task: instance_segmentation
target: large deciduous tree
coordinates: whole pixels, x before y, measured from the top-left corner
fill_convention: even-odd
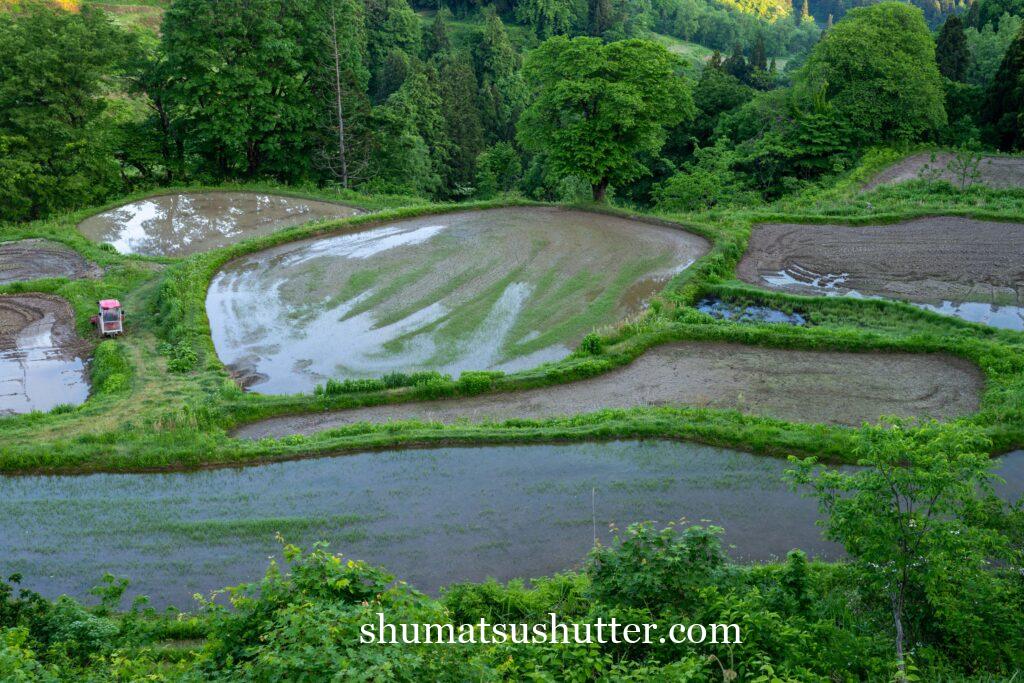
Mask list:
[[[665,48],[645,40],[629,40],[603,44],[599,39],[586,37],[571,39],[559,36],[549,40],[527,56],[524,73],[537,98],[524,112],[518,124],[518,140],[526,149],[546,156],[552,171],[561,176],[577,175],[591,185],[594,201],[603,201],[608,185],[628,182],[648,172],[638,157],[659,152],[665,141],[666,129],[693,114],[693,104],[686,81],[678,73],[678,62]]]
[[[910,141],[935,132],[946,123],[941,79],[935,59],[935,47],[921,10],[900,2],[884,2],[877,5],[854,9],[824,35],[811,54],[798,80],[801,95],[808,107],[817,107],[815,100],[823,100],[836,119],[850,125],[860,132],[866,142]]]
[[[0,15],[0,220],[20,220],[38,218],[51,212],[98,200],[120,187],[119,168],[113,154],[110,123],[106,118],[105,84],[129,55],[134,41],[111,23],[100,10],[85,8],[79,13],[69,13],[40,3],[26,2]]]
[[[273,176],[290,182],[311,175],[323,107],[315,86],[319,72],[318,61],[325,52],[322,42],[310,39],[319,33],[322,17],[313,0],[177,0],[166,12],[162,28],[163,46],[174,81],[169,91],[182,118],[193,150],[202,159],[204,169],[218,177],[245,176]]]

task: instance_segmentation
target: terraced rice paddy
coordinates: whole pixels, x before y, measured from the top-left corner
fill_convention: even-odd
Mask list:
[[[121,253],[154,256],[183,256],[226,246],[251,237],[263,235],[311,221],[349,217],[358,213],[358,209],[344,205],[294,197],[250,192],[203,192],[154,196],[97,214],[81,222],[78,227],[81,232],[94,241],[112,244]]]
[[[980,156],[975,167],[972,162],[965,170],[963,162],[958,162],[955,154],[947,152],[934,153],[925,152],[909,156],[878,173],[864,186],[863,190],[871,190],[883,185],[891,184],[921,179],[947,181],[959,187],[978,183],[995,189],[1018,188],[1024,187],[1024,157]]]
[[[655,292],[709,249],[707,241],[678,228],[601,214],[550,208],[509,208],[425,216],[327,237],[287,244],[230,262],[214,278],[207,295],[207,311],[218,356],[245,385],[263,393],[308,392],[327,379],[375,377],[394,371],[439,370],[456,376],[464,370],[517,370],[566,356],[587,332],[641,310]]]
[[[88,261],[76,251],[60,243],[42,239],[26,239],[16,241],[0,242],[0,285],[46,278],[62,278],[75,279],[101,276],[101,269]]]
[[[975,220],[957,217],[928,217],[891,225],[861,226],[785,224],[767,224],[754,227],[747,252],[737,268],[737,277],[747,282],[768,288],[803,294],[876,296],[904,300],[930,310],[1002,328],[1024,330],[1024,224]]]
[[[87,399],[89,388],[86,372],[87,345],[75,333],[74,315],[69,304],[59,297],[37,294],[0,295],[0,415],[30,412],[34,410],[47,411],[60,404],[80,404]]]
[[[325,538],[333,551],[384,566],[420,589],[431,591],[455,581],[540,576],[578,566],[597,535],[605,543],[611,538],[610,527],[651,519],[666,523],[680,519],[722,525],[733,556],[742,561],[768,560],[799,546],[812,555],[836,557],[837,547],[820,539],[815,502],[792,494],[780,480],[785,461],[686,443],[656,442],[616,442],[595,444],[517,446],[415,450],[287,462],[256,467],[167,474],[108,474],[52,477],[34,476],[0,479],[0,575],[22,572],[27,585],[53,598],[62,593],[82,595],[107,572],[133,578],[132,593],[149,594],[158,608],[169,603],[188,609],[193,593],[254,579],[263,573],[268,557],[279,550],[273,535],[280,531],[289,542],[307,544]]]
[[[347,424],[411,419],[447,423],[463,420],[478,422],[577,415],[605,409],[682,404],[734,409],[791,421],[857,425],[889,415],[947,418],[976,412],[983,381],[980,370],[965,360],[944,354],[868,353],[784,350],[740,345],[691,342],[665,345],[650,350],[629,365],[591,379],[537,389],[448,400],[387,405],[332,412],[272,418],[241,427],[234,436],[250,439],[312,433]]]

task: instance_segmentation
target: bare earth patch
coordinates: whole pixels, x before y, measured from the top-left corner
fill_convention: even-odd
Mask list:
[[[67,301],[55,296],[36,294],[0,295],[0,415],[50,409],[59,404],[81,404],[88,396],[88,384],[85,368],[87,344],[76,335],[73,311]]]
[[[949,181],[958,187],[963,180],[968,185],[976,182],[995,189],[1018,188],[1024,187],[1024,157],[1007,157],[987,156],[981,157],[977,170],[978,178],[962,178],[956,173],[955,155],[951,153],[930,153],[926,152],[910,156],[888,167],[880,172],[864,185],[863,190],[868,191],[883,185],[921,179]]]
[[[88,239],[112,244],[120,253],[156,256],[183,256],[226,246],[251,237],[268,234],[281,229],[317,220],[342,218],[361,213],[359,209],[340,204],[287,196],[248,192],[222,192],[216,191],[154,196],[89,217],[80,223],[78,228]]]
[[[48,278],[63,278],[74,279],[99,277],[103,272],[98,266],[88,261],[76,251],[60,243],[42,239],[26,239],[0,243],[0,284],[4,284]]]
[[[755,226],[746,253],[736,270],[738,278],[755,285],[802,294],[856,294],[906,300],[940,312],[1011,329],[1024,329],[1024,224],[975,220],[957,217],[928,217],[891,225],[854,227],[838,225],[768,224]]]
[[[241,427],[233,436],[248,439],[304,434],[358,422],[377,423],[410,419],[448,423],[463,420],[477,422],[578,415],[609,408],[678,405],[693,405],[731,409],[798,422],[856,425],[887,415],[948,419],[977,411],[983,383],[982,372],[970,362],[947,354],[857,353],[774,349],[732,344],[690,342],[669,344],[652,349],[631,364],[592,379],[538,389],[449,400],[391,405],[269,419]]]

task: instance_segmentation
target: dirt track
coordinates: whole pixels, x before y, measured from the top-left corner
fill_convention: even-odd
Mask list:
[[[1024,300],[1024,224],[973,220],[956,217],[929,217],[891,225],[854,227],[837,225],[767,224],[754,227],[746,254],[737,268],[737,276],[744,281],[764,287],[807,294],[811,288],[839,293],[855,292],[930,304],[946,301],[972,301],[1019,306]]]
[[[978,178],[960,178],[955,171],[955,165],[951,167],[955,155],[951,153],[937,153],[932,161],[932,154],[927,152],[910,156],[884,169],[864,185],[863,190],[868,191],[883,185],[919,179],[929,179],[944,180],[958,186],[963,182],[966,186],[976,182],[997,189],[1024,187],[1024,157],[982,157],[977,168]]]
[[[927,416],[944,419],[975,412],[984,381],[980,370],[963,359],[944,354],[848,353],[772,349],[740,345],[690,342],[671,344],[652,349],[629,365],[592,379],[545,388],[444,401],[401,404],[269,419],[238,428],[234,436],[249,439],[310,433],[352,423],[415,419],[448,423],[463,419],[476,422],[517,418],[541,418],[589,413],[603,409],[682,404],[734,409],[794,421],[857,425],[884,415]]]
[[[26,239],[0,243],[0,284],[28,281],[37,279],[62,277],[72,279],[99,277],[102,273],[101,269],[88,261],[76,251],[60,243],[42,239]]]

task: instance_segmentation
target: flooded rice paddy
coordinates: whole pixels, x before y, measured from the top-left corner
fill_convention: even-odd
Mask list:
[[[795,293],[826,295],[874,296],[904,300],[927,309],[968,320],[1014,330],[1024,330],[1024,224],[976,220],[956,217],[928,217],[891,225],[854,227],[838,225],[769,224],[755,226],[747,252],[736,270],[739,278],[749,283]]]
[[[251,237],[265,235],[281,229],[317,220],[342,218],[361,213],[358,209],[339,204],[294,197],[250,192],[202,192],[154,196],[92,216],[79,224],[79,230],[91,240],[113,244],[119,253],[155,256],[183,256],[226,246]]]
[[[803,326],[808,323],[803,315],[795,312],[789,313],[766,306],[752,305],[744,305],[728,301],[715,297],[707,297],[698,302],[696,309],[717,319],[741,322],[783,324]]]
[[[979,369],[967,361],[947,354],[859,353],[778,349],[733,344],[690,342],[662,345],[649,350],[629,365],[590,379],[537,389],[445,400],[396,404],[267,419],[241,427],[233,435],[248,439],[303,434],[360,422],[383,422],[412,419],[444,423],[497,421],[519,418],[545,418],[589,413],[608,408],[684,405],[726,408],[793,421],[859,426],[885,415],[950,418],[976,412],[984,379]]]
[[[328,237],[290,243],[229,262],[214,278],[207,295],[207,310],[217,354],[243,384],[263,393],[308,392],[327,379],[375,377],[394,371],[439,370],[456,376],[464,370],[519,370],[564,357],[595,326],[612,323],[643,308],[647,300],[675,275],[709,250],[708,241],[680,229],[601,214],[550,208],[511,208],[424,216]]]
[[[46,278],[62,278],[75,279],[101,276],[102,272],[98,266],[88,261],[76,251],[60,243],[42,239],[26,239],[0,243],[0,285]]]
[[[912,155],[884,169],[865,184],[863,190],[871,190],[883,185],[922,179],[947,181],[957,187],[978,183],[995,189],[1024,188],[1024,157],[1009,157],[983,156],[977,160],[976,175],[969,170],[965,173],[952,152],[934,153],[926,152]]]
[[[102,474],[83,476],[35,476],[0,478],[0,575],[22,572],[26,585],[51,597],[64,593],[81,597],[107,572],[133,578],[133,592],[151,595],[156,606],[192,607],[191,595],[261,577],[269,557],[280,550],[273,537],[278,531],[290,542],[308,546],[316,540],[328,540],[332,551],[383,566],[422,590],[431,591],[457,581],[541,576],[579,566],[593,542],[595,530],[603,543],[611,538],[610,526],[652,519],[664,524],[680,519],[723,526],[732,557],[742,561],[769,560],[798,547],[815,556],[837,557],[838,547],[819,538],[816,504],[789,491],[780,478],[788,462],[693,444],[655,441],[410,450],[287,462],[247,468],[164,474]]]
[[[89,388],[86,370],[87,345],[76,334],[73,310],[66,301],[54,296],[36,294],[0,295],[0,416],[37,410],[47,411],[60,404],[80,404],[87,399]]]

